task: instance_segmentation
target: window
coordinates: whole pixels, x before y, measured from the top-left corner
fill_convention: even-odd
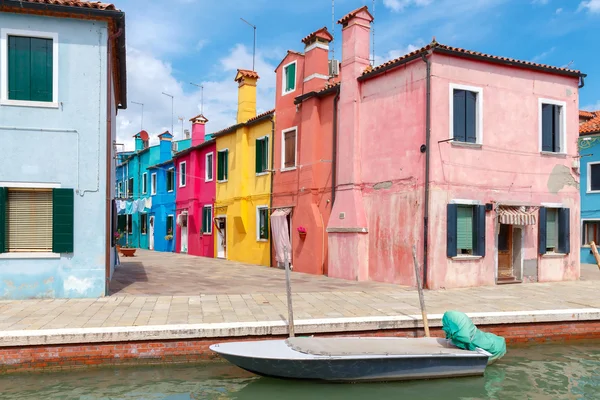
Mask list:
[[[10,188],[2,187],[0,191],[0,241],[0,253],[73,253],[74,199],[73,189],[47,188]]]
[[[212,232],[212,206],[210,205],[206,205],[203,207],[202,222],[202,232],[205,234],[211,234]]]
[[[131,214],[127,214],[127,233],[129,234],[133,234],[133,229],[132,216]]]
[[[600,229],[600,221],[584,221],[583,226],[582,245],[590,245],[592,241],[598,245],[600,244],[598,241]]]
[[[214,180],[213,179],[213,159],[214,155],[212,152],[205,155],[205,180],[206,182]]]
[[[481,256],[485,256],[485,205],[448,204],[447,209],[447,256],[452,257],[468,255]]]
[[[124,194],[123,187],[123,185],[124,187],[123,182],[119,182],[118,185],[118,198],[121,198]]]
[[[147,173],[143,173],[142,176],[142,193],[145,194],[147,193]]]
[[[125,182],[125,188],[124,197],[126,198],[128,197],[129,189],[129,182],[127,179]]]
[[[570,210],[567,208],[560,208],[540,207],[539,214],[539,223],[538,227],[539,241],[538,246],[539,254],[554,253],[566,254],[570,253]]]
[[[174,191],[174,181],[175,177],[174,168],[169,168],[167,171],[166,175],[166,179],[167,191],[170,192]]]
[[[290,129],[282,131],[283,140],[282,141],[282,170],[287,170],[296,168],[296,158],[297,132],[295,127]]]
[[[129,178],[128,181],[128,197],[133,197],[134,193],[134,180],[133,178]]]
[[[457,142],[480,144],[482,143],[482,102],[483,94],[481,88],[450,84],[450,138]]]
[[[145,235],[147,234],[148,214],[144,213],[141,213],[140,216],[140,231],[141,235]]]
[[[255,169],[256,174],[261,174],[267,172],[268,168],[268,137],[265,136],[256,140],[256,145],[255,143],[256,148]]]
[[[587,192],[600,192],[600,162],[593,162],[587,164]]]
[[[228,177],[228,149],[218,151],[217,168],[217,179],[219,182],[223,182],[227,181]]]
[[[174,216],[172,215],[168,215],[167,218],[167,225],[166,223],[167,231],[167,235],[173,235],[174,233]]]
[[[151,195],[156,195],[157,191],[157,173],[152,173],[151,176]]]
[[[57,107],[58,76],[57,72],[58,64],[58,37],[56,33],[6,29],[1,29],[1,39],[4,44],[0,57],[1,63],[0,70],[2,74],[1,95],[2,104],[23,105],[33,105],[45,107]]]
[[[540,139],[542,152],[561,153],[566,153],[566,119],[565,115],[566,103],[558,101],[550,100],[540,99]]]
[[[181,162],[179,165],[179,186],[181,187],[185,187],[186,185],[186,162]]]
[[[269,215],[269,211],[268,207],[264,206],[258,206],[257,209],[257,240],[260,241],[264,240],[268,240],[269,236],[269,228],[268,223]]]
[[[295,90],[296,86],[296,63],[295,61],[283,67],[283,83],[282,81],[283,94],[291,93]]]

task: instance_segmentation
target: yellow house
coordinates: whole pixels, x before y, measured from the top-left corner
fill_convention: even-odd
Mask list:
[[[215,257],[252,264],[270,266],[270,228],[269,223],[271,192],[272,149],[274,126],[274,109],[256,116],[256,85],[259,78],[257,72],[238,69],[235,79],[238,84],[238,104],[236,124],[213,134],[216,141],[217,156],[217,176],[214,212],[216,230]]]

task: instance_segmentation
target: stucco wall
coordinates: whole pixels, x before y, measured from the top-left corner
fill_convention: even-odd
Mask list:
[[[97,297],[105,294],[106,192],[107,73],[106,57],[107,23],[5,13],[0,13],[0,27],[7,28],[57,32],[59,44],[58,108],[43,108],[8,106],[0,106],[0,137],[2,141],[0,163],[0,182],[20,182],[53,183],[75,190],[74,207],[74,254],[61,254],[60,259],[7,259],[0,255],[0,297],[16,299],[36,297]]]
[[[600,162],[600,136],[594,135],[580,138],[581,145],[579,151],[580,157],[580,184],[581,206],[581,225],[580,229],[582,236],[580,253],[581,263],[596,263],[595,259],[589,246],[583,245],[583,221],[600,221],[600,193],[588,193],[588,163]]]

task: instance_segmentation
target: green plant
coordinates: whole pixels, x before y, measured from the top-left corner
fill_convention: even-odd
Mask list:
[[[165,236],[165,240],[171,240],[173,239],[173,235],[169,234]]]

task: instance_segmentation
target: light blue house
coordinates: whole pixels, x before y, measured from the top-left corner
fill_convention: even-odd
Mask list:
[[[114,150],[117,110],[126,108],[125,15],[113,6],[99,3],[61,3],[48,0],[34,2],[4,1],[0,3],[0,191],[0,299],[52,298],[93,298],[105,295],[115,265],[114,234],[116,223],[113,177],[115,173]]]
[[[593,241],[596,245],[600,245],[600,111],[592,112],[580,111],[580,136],[578,142],[580,161],[580,179],[582,239],[580,259],[582,263],[596,263],[595,259],[591,251],[590,243]]]

